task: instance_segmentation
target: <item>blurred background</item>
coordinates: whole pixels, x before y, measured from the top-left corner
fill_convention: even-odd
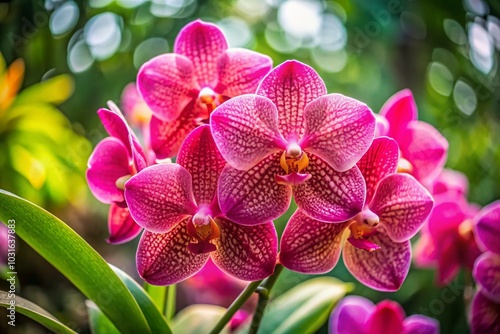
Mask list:
[[[465,173],[470,181],[469,200],[482,206],[500,198],[500,77],[499,69],[500,31],[500,2],[477,0],[414,1],[410,0],[333,1],[307,0],[114,0],[36,0],[0,2],[0,89],[0,187],[37,203],[63,219],[108,260],[137,278],[134,255],[137,241],[118,246],[107,245],[107,206],[94,199],[87,188],[84,175],[88,158],[94,146],[106,135],[96,114],[97,109],[105,106],[108,100],[119,102],[123,88],[135,79],[138,68],[151,57],[172,51],[175,36],[186,23],[198,18],[218,24],[226,34],[231,47],[245,47],[270,55],[276,65],[288,59],[297,59],[314,67],[326,82],[329,92],[338,92],[366,102],[376,113],[391,95],[404,88],[410,88],[416,96],[420,119],[430,123],[443,133],[450,145],[447,166]],[[436,287],[434,271],[413,268],[401,290],[396,293],[382,293],[371,290],[356,282],[340,262],[329,275],[357,284],[354,293],[365,296],[376,302],[389,298],[400,302],[408,314],[420,313],[439,319],[443,333],[468,333],[465,306],[470,296],[470,273],[463,273],[449,286]],[[78,332],[88,333],[84,297],[60,274],[25,244],[18,242],[18,294],[39,304]],[[278,294],[311,277],[284,271],[274,292]],[[19,315],[16,333],[46,333],[43,328]],[[178,309],[193,299],[195,289],[186,284],[178,293]],[[283,231],[286,217],[277,222],[278,231]],[[0,321],[0,332],[7,331],[6,321]],[[0,288],[5,289],[7,284],[2,280]],[[0,317],[4,318],[5,310],[1,308]]]

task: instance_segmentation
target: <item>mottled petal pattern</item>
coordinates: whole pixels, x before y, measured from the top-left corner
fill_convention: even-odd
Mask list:
[[[194,214],[196,211],[192,190],[192,178],[188,171],[180,165],[168,163],[156,165],[147,168],[131,178],[125,185],[125,197],[129,207],[131,215],[138,224],[150,231],[158,233],[162,233],[168,231],[184,219]]]
[[[380,115],[385,117],[389,123],[389,130],[386,136],[396,139],[399,143],[399,139],[405,136],[405,130],[407,127],[408,123],[417,119],[418,115],[417,107],[412,93],[409,89],[405,89],[392,96],[384,105],[381,109]]]
[[[108,243],[113,244],[121,244],[129,241],[136,237],[142,231],[142,227],[135,223],[131,216],[128,208],[123,208],[113,203],[111,204],[108,216],[108,228],[110,236],[107,240]]]
[[[500,303],[496,303],[491,300],[485,296],[480,292],[476,292],[472,302],[471,311],[471,334],[481,334],[492,333],[490,334],[500,333]]]
[[[286,148],[286,144],[278,129],[278,119],[276,107],[269,99],[260,96],[248,94],[231,99],[221,105],[212,113],[210,122],[213,136],[216,143],[224,159],[235,168],[243,170],[247,170],[255,165],[264,158],[270,154]]]
[[[327,223],[316,220],[308,216],[298,209],[292,216],[286,226],[281,239],[280,250],[280,262],[288,269],[298,272],[310,274],[318,274],[325,273],[334,268],[340,258],[343,232],[349,223]]]
[[[220,207],[223,214],[231,220],[237,223],[245,225],[252,225],[261,224],[277,218],[286,212],[290,204],[292,193],[291,187],[282,185],[275,182],[274,176],[282,171],[279,162],[279,152],[265,159],[254,167],[247,171],[241,171],[226,165],[219,178],[218,195]]]
[[[109,137],[98,143],[89,159],[88,166],[89,168],[86,174],[88,185],[94,196],[100,201],[104,203],[121,202],[124,200],[123,191],[116,186],[117,179],[130,174],[129,162],[126,148],[121,141],[113,137]]]
[[[347,242],[344,245],[343,259],[346,266],[350,273],[363,284],[374,289],[381,291],[395,291],[399,289],[407,275],[409,270],[411,259],[411,246],[409,241],[399,243],[393,242],[384,232],[374,236],[370,236],[369,239],[381,247],[381,249],[371,252],[356,248]]]
[[[217,218],[216,221],[220,229],[221,234],[219,238],[214,240],[217,250],[211,254],[212,259],[216,265],[227,273],[235,277],[243,280],[252,281],[260,280],[272,274],[275,266],[277,257],[278,239],[274,224],[270,222],[254,226],[243,226],[222,218]]]
[[[259,83],[262,79],[272,68],[272,59],[268,56],[250,50],[233,48],[227,50],[219,57],[217,65],[219,78],[217,87],[215,89],[216,92],[224,96],[231,97],[255,92]]]
[[[379,216],[381,224],[386,228],[388,234],[394,241],[401,242],[410,238],[415,235],[422,226],[432,209],[433,205],[433,199],[426,189],[411,176],[407,174],[398,173],[387,176],[381,180],[378,186],[373,199],[369,206],[372,211]]]
[[[476,260],[473,271],[473,275],[477,284],[480,286],[482,292],[489,298],[496,303],[500,303],[500,254],[496,254],[491,252],[485,252]]]
[[[347,296],[340,301],[331,314],[329,324],[329,334],[365,334],[369,329],[364,325],[376,306],[368,299],[358,296]]]
[[[291,60],[283,63],[270,72],[262,81],[257,90],[257,94],[269,98],[276,106],[278,110],[279,120],[279,128],[284,137],[288,140],[299,140],[302,136],[304,132],[304,124],[303,113],[308,103],[321,96],[327,93],[325,84],[321,78],[313,68],[295,60]]]
[[[439,334],[439,322],[435,319],[420,315],[412,315],[405,319],[403,323],[405,332],[408,334]]]
[[[217,80],[217,62],[218,58],[228,47],[226,39],[222,31],[214,24],[197,20],[185,26],[179,33],[174,44],[174,52],[185,56],[191,60],[193,64],[197,81],[202,86],[214,87]]]
[[[202,268],[209,258],[209,254],[193,254],[186,248],[193,240],[187,233],[186,226],[187,220],[184,220],[168,232],[163,234],[158,234],[147,231],[143,233],[138,246],[136,258],[137,268],[140,276],[147,282],[154,285],[168,285],[175,284],[188,278],[194,275]]]
[[[403,321],[405,317],[404,311],[401,306],[397,303],[393,301],[389,300],[384,300],[376,305],[374,311],[367,320],[366,327],[369,328],[369,334],[398,334],[403,333]]]
[[[194,89],[197,92],[200,88],[194,79],[194,70],[193,65],[190,60],[181,55],[175,54],[165,54],[153,58],[144,64],[143,64],[138,73],[137,80],[137,86],[142,97],[155,116],[165,121],[175,120],[189,103],[197,96],[192,94]]]
[[[327,162],[337,171],[345,171],[353,167],[368,149],[374,138],[375,124],[375,118],[371,110],[363,103],[351,98],[338,94],[329,94],[318,98],[314,100],[306,106],[304,113],[305,129],[304,135],[300,144],[302,148],[320,157]]]
[[[363,156],[357,164],[357,165],[364,177],[366,185],[366,203],[370,203],[373,198],[376,188],[380,180],[389,174],[395,173],[397,168],[399,156],[399,151],[397,143],[393,139],[386,137],[380,137],[373,140],[373,142],[369,149]]]
[[[362,174],[356,166],[345,172],[337,172],[323,160],[311,154],[309,157],[309,166],[302,172],[311,174],[312,178],[300,185],[294,187],[293,190],[295,200],[299,208],[303,210],[306,214],[318,220],[328,222],[340,222],[345,221],[353,217],[362,210],[365,197],[365,186]]]
[[[478,244],[485,250],[489,250],[495,253],[500,254],[500,201],[496,201],[483,208],[475,219],[476,222],[475,227],[476,235],[478,240]]]

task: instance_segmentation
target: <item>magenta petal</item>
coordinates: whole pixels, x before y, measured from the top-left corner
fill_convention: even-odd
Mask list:
[[[196,274],[205,264],[209,258],[209,254],[194,254],[188,250],[188,245],[192,242],[192,238],[187,234],[186,225],[187,220],[184,220],[168,232],[163,234],[158,234],[147,231],[144,232],[139,243],[136,256],[137,268],[140,276],[147,282],[154,285],[169,285],[178,283]]]
[[[223,170],[219,178],[218,193],[219,202],[222,213],[229,219],[237,223],[245,225],[254,225],[261,224],[276,219],[286,212],[290,204],[292,194],[291,187],[282,185],[275,182],[274,176],[282,171],[279,162],[280,153],[276,153],[268,157],[254,167],[247,171],[241,171],[228,165]]]
[[[473,271],[473,275],[476,282],[480,287],[482,293],[484,294],[493,301],[500,304],[500,254],[496,254],[491,252],[485,252],[476,260]]]
[[[153,232],[160,233],[168,231],[184,219],[194,214],[196,211],[192,190],[192,180],[191,176],[187,170],[181,166],[176,164],[168,163],[150,166],[131,178],[125,185],[125,197],[132,216],[137,223],[146,229]]]
[[[358,280],[365,285],[376,290],[383,291],[395,291],[399,289],[407,275],[410,267],[411,257],[411,246],[409,241],[398,243],[394,242],[384,233],[369,237],[369,239],[382,248],[372,253],[355,247],[349,243],[344,243],[343,259],[346,266],[350,273]]]
[[[357,165],[364,177],[366,184],[366,203],[370,203],[372,199],[379,181],[384,177],[389,174],[395,173],[397,168],[399,157],[399,151],[397,143],[393,139],[386,137],[380,137],[375,139],[374,139],[372,144],[368,150],[357,164]]]
[[[357,248],[362,249],[366,251],[375,251],[381,248],[380,247],[380,246],[374,243],[368,239],[360,238],[362,239],[357,239],[353,237],[348,237],[347,241]]]
[[[279,259],[281,263],[288,269],[298,272],[312,274],[319,274],[328,272],[336,265],[340,256],[342,240],[342,235],[348,223],[327,223],[316,220],[308,216],[298,209],[292,216],[286,226],[281,239]]]
[[[278,119],[276,107],[269,99],[260,96],[248,94],[231,99],[218,107],[211,115],[210,121],[213,137],[224,159],[235,168],[243,170],[247,170],[272,153],[285,149],[286,145],[278,129]]]
[[[116,186],[116,182],[119,178],[130,174],[129,163],[126,148],[121,141],[113,137],[108,137],[99,142],[89,159],[88,168],[86,175],[90,190],[97,199],[104,203],[121,202],[124,200],[123,191]]]
[[[481,210],[478,215],[475,219],[475,230],[477,238],[478,244],[485,250],[489,250],[495,253],[500,254],[500,201],[497,201],[490,204]]]
[[[434,181],[432,185],[432,195],[445,195],[453,198],[454,196],[458,197],[467,196],[468,190],[468,180],[466,175],[458,171],[450,169],[443,169]]]
[[[217,218],[216,221],[220,229],[221,234],[219,238],[214,240],[214,243],[217,247],[217,251],[210,254],[212,259],[219,268],[231,275],[242,280],[253,281],[264,279],[273,273],[277,257],[278,239],[274,224],[270,222],[254,226],[243,226],[222,218]]]
[[[414,178],[407,174],[390,174],[381,180],[378,186],[372,201],[369,205],[371,211],[378,215],[381,223],[386,229],[388,234],[394,241],[401,242],[414,236],[422,226],[432,210],[433,204],[433,199],[426,189]]]
[[[272,59],[268,56],[250,50],[242,49],[228,49],[218,59],[218,66],[219,81],[215,91],[223,96],[232,97],[255,92],[260,81],[272,68]]]
[[[325,160],[337,171],[345,171],[353,167],[368,149],[374,138],[375,124],[375,118],[371,110],[364,104],[354,99],[338,94],[329,94],[318,98],[309,103],[304,110],[305,131],[301,143],[301,147]]]
[[[143,229],[137,224],[135,222],[130,215],[128,208],[123,208],[113,203],[111,204],[108,216],[108,228],[110,236],[107,240],[108,243],[113,244],[121,244],[129,241],[136,237]]]
[[[215,87],[217,79],[217,62],[218,58],[228,47],[226,39],[222,31],[215,25],[211,23],[207,23],[200,20],[196,20],[186,25],[179,33],[174,44],[174,52],[185,56],[191,60],[193,64],[197,81],[202,86]]]
[[[289,173],[291,174],[283,175],[275,175],[275,181],[279,184],[285,185],[294,186],[302,184],[307,181],[311,178],[311,174],[305,174],[294,172]]]
[[[284,137],[288,140],[298,140],[302,137],[305,128],[303,116],[307,104],[319,97],[327,93],[325,85],[323,81],[313,68],[295,60],[290,60],[279,65],[268,74],[262,81],[257,90],[257,94],[267,97],[275,104],[278,109],[279,121],[279,128]]]
[[[472,302],[471,311],[471,321],[470,319],[471,334],[495,334],[500,333],[500,303],[496,303],[485,296],[480,292],[476,292]]]
[[[376,305],[374,310],[368,319],[367,318],[366,326],[369,330],[370,334],[398,334],[403,333],[403,321],[405,317],[404,311],[401,306],[397,303],[393,301],[389,300],[384,300]]]
[[[439,322],[435,319],[421,315],[414,315],[407,317],[403,322],[405,333],[410,334],[439,334]]]
[[[184,167],[192,176],[193,191],[194,197],[198,205],[202,204],[211,204],[216,196],[217,188],[217,182],[222,171],[226,163],[219,152],[212,137],[209,125],[203,125],[192,131],[184,141],[177,157],[177,163]]]
[[[388,135],[390,126],[389,123],[385,117],[378,114],[374,114],[376,120],[375,131],[375,137],[386,136]]]
[[[412,93],[408,88],[393,95],[381,108],[380,115],[385,117],[389,123],[390,127],[387,136],[395,139],[399,142],[400,138],[405,136],[405,131],[409,122],[417,120],[418,114],[417,107]]]
[[[371,301],[365,298],[358,296],[347,296],[340,301],[331,314],[329,322],[329,334],[364,334],[369,332],[369,328],[366,327],[366,322],[375,307]]]
[[[193,90],[199,90],[200,88],[194,79],[194,70],[193,65],[190,60],[181,55],[171,54],[165,54],[153,58],[144,64],[139,70],[137,78],[137,87],[144,100],[155,116],[165,121],[175,120],[189,103],[194,99]]]
[[[353,217],[362,210],[364,204],[365,190],[365,184],[362,174],[356,166],[345,172],[337,172],[323,160],[311,154],[309,157],[309,166],[303,171],[312,175],[311,179],[297,186],[293,187],[293,192],[295,200],[299,208],[303,210],[306,214],[318,220],[328,222],[340,222],[345,221]]]
[[[437,262],[437,272],[436,279],[438,284],[442,285],[447,284],[454,279],[460,269],[462,263],[461,256],[464,251],[460,247],[457,238],[455,234],[441,236],[439,239],[434,239],[437,244],[436,254]]]
[[[128,156],[131,160],[133,156],[131,143],[130,136],[132,132],[128,126],[121,112],[116,108],[112,108],[112,110],[102,108],[97,111],[97,113],[105,129],[109,135],[116,138],[121,141],[127,150]],[[137,140],[134,135],[134,139],[137,143]]]
[[[434,206],[428,219],[428,230],[434,240],[438,242],[445,237],[450,235],[457,234],[460,224],[468,218],[466,214],[463,210],[466,203],[460,202],[443,202]]]

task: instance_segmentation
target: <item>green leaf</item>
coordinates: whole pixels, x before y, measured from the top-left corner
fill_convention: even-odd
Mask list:
[[[147,283],[145,283],[144,288],[152,299],[159,310],[163,311],[165,304],[167,286],[159,286],[151,285]]]
[[[0,189],[0,220],[7,224],[11,220],[15,220],[15,231],[17,236],[22,239],[65,276],[86,296],[93,301],[122,333],[151,333],[150,329],[142,312],[134,298],[125,285],[104,260],[90,245],[62,221],[43,209],[25,200]]]
[[[120,334],[120,333],[113,324],[102,312],[92,300],[87,300],[86,303],[88,313],[89,321],[89,325],[92,333],[95,334]]]
[[[278,297],[268,305],[264,315],[259,329],[259,333],[271,333],[275,334],[290,333],[315,333],[327,320],[334,306],[346,293],[352,289],[350,284],[346,284],[332,277],[319,277],[304,282],[296,286]]]
[[[7,307],[11,307],[11,301],[15,300],[15,312],[26,316],[44,326],[51,331],[55,333],[72,333],[70,334],[77,333],[62,323],[56,318],[48,312],[39,306],[25,299],[15,295],[15,299],[10,298],[8,293],[4,291],[0,291],[0,306],[7,308],[7,322],[13,320],[9,318],[10,311]]]
[[[222,307],[214,305],[206,305],[198,304],[187,307],[178,313],[173,320],[173,333],[192,334],[202,334],[209,333],[210,331],[224,315],[226,311],[226,309]],[[227,325],[220,333],[229,333]]]
[[[73,92],[74,88],[74,83],[72,77],[66,74],[62,74],[51,78],[29,87],[20,92],[15,102],[15,106],[20,104],[41,102],[59,104],[67,100]]]
[[[149,296],[140,285],[124,272],[120,269],[110,264],[111,267],[118,276],[125,284],[136,300],[144,315],[148,323],[152,333],[160,333],[171,334],[172,332],[162,314]]]

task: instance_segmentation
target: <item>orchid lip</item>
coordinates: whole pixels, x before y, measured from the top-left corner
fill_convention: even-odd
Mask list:
[[[125,183],[133,176],[130,174],[126,175],[125,175],[117,179],[115,184],[118,189],[124,190],[125,188]]]
[[[406,173],[411,174],[413,171],[413,165],[407,160],[403,158],[399,158],[397,168],[397,172],[400,173]]]
[[[379,217],[374,213],[367,208],[366,208],[355,216],[352,221],[352,223],[349,227],[352,236],[347,239],[355,247],[369,251],[374,251],[380,249],[378,245],[370,241],[367,237],[377,234],[378,232],[376,228],[379,223]]]

